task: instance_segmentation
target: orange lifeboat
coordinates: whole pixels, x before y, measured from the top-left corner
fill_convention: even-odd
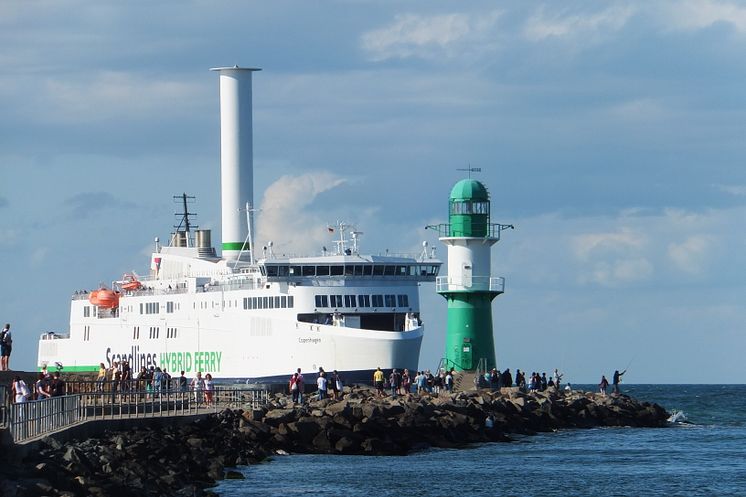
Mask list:
[[[121,286],[123,290],[130,291],[134,291],[139,289],[142,285],[140,281],[134,275],[128,274],[123,275],[123,282]]]
[[[119,307],[119,293],[105,288],[103,288],[92,292],[89,298],[89,302],[102,308],[109,308],[111,309]]]

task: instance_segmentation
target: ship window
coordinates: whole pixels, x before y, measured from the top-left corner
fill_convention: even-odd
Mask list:
[[[275,298],[274,296],[275,308],[280,308],[280,298],[281,297],[277,296]]]
[[[270,307],[269,306],[268,297],[262,297],[262,308],[266,309]]]
[[[281,308],[286,308],[287,306],[287,296],[281,296]]]
[[[166,305],[166,312],[169,313],[173,313],[174,309],[174,303],[172,302],[167,302]]]
[[[418,273],[418,266],[408,266],[408,275],[411,276],[416,276]]]
[[[301,276],[301,266],[290,266],[289,273],[290,277],[297,277]]]
[[[315,266],[303,266],[302,268],[302,272],[303,276],[315,276]]]
[[[343,274],[344,266],[331,266],[330,269],[330,274],[333,276],[340,276]]]
[[[388,294],[384,296],[385,300],[385,306],[388,307],[396,307],[396,302],[395,295],[390,295]]]
[[[384,273],[384,266],[380,265],[374,265],[373,268],[373,275],[376,276],[382,276]]]
[[[348,308],[352,308],[357,307],[356,302],[356,296],[354,295],[345,295],[344,298],[344,306]]]
[[[323,307],[327,307],[327,305],[324,305],[324,300],[326,300],[325,295],[315,295],[315,307],[318,308]]]
[[[287,266],[279,266],[277,267],[278,271],[278,276],[281,277],[287,277],[289,273],[289,267]]]
[[[358,295],[358,306],[361,307],[370,307],[370,296],[368,295]]]
[[[83,311],[83,316],[86,317],[90,317],[90,306],[84,306]]]
[[[140,303],[140,314],[143,314],[144,313],[143,308],[143,303]]]
[[[330,270],[329,266],[316,266],[316,275],[319,276],[329,276],[330,272]]]
[[[397,297],[398,303],[398,307],[409,307],[408,300],[408,295],[404,294],[405,295],[398,295]]]
[[[266,297],[268,300],[268,308],[273,309],[274,307],[274,298],[272,297]]]
[[[396,275],[399,276],[406,276],[407,274],[407,267],[405,266],[396,266]]]
[[[372,295],[372,303],[373,307],[383,307],[383,295]]]
[[[278,274],[278,268],[275,266],[266,266],[266,276],[271,277],[276,277]]]
[[[371,276],[373,273],[373,266],[371,265],[367,265],[363,266],[363,275],[366,276]]]
[[[346,265],[345,268],[345,276],[353,276],[354,274],[354,266],[352,265]]]
[[[355,265],[354,268],[354,275],[357,276],[362,276],[363,274],[363,266],[361,265]]]
[[[342,296],[340,295],[331,295],[329,296],[330,302],[330,307],[337,308],[342,307]]]
[[[384,274],[386,276],[393,276],[395,273],[395,266],[387,265],[386,267],[385,265]]]
[[[294,297],[292,296],[288,296],[288,306],[289,308],[293,308],[294,306]]]

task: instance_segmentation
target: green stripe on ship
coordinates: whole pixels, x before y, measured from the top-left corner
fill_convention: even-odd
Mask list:
[[[65,366],[59,371],[64,372],[96,372],[100,369],[98,365],[94,365],[92,366]],[[54,366],[48,366],[48,371],[52,372],[59,370]],[[41,372],[42,368],[39,367],[37,371]]]
[[[238,250],[236,251],[245,250],[249,250],[250,248],[248,242],[244,243],[245,242],[222,242],[222,250]]]

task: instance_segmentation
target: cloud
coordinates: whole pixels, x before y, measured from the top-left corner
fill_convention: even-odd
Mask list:
[[[704,29],[719,23],[728,24],[740,32],[746,32],[746,6],[713,0],[688,0],[665,3],[662,14],[664,22],[669,29],[691,31]]]
[[[494,29],[500,16],[500,11],[493,11],[483,14],[475,15],[457,13],[429,16],[413,14],[404,14],[396,15],[393,22],[387,26],[364,33],[361,38],[362,48],[369,53],[372,59],[378,61],[393,58],[405,58],[416,57],[428,59],[439,57],[453,57],[462,55],[466,52],[488,50],[494,48],[496,35]]]
[[[6,198],[2,197],[0,197],[0,208],[3,208],[8,206],[9,204]]]
[[[617,31],[624,27],[635,11],[634,7],[627,5],[616,5],[599,12],[591,13],[569,14],[565,12],[553,14],[548,12],[545,6],[540,7],[536,13],[526,21],[523,31],[524,36],[529,40],[536,42],[551,38],[567,38],[584,37],[586,42],[588,36],[599,36],[613,31]]]
[[[73,219],[86,219],[92,217],[99,217],[105,210],[108,214],[110,210],[116,210],[134,207],[136,204],[116,198],[113,194],[106,192],[83,192],[74,195],[63,201],[68,210],[69,217]]]
[[[689,237],[684,241],[680,243],[671,243],[668,247],[668,255],[670,259],[678,269],[691,274],[700,274],[704,271],[713,242],[710,236],[704,235],[695,235]]]
[[[746,185],[725,185],[715,184],[714,187],[724,192],[734,196],[746,196]]]
[[[613,233],[594,233],[577,235],[572,238],[572,244],[574,253],[577,258],[581,260],[587,260],[598,254],[607,253],[616,253],[625,252],[643,247],[645,243],[645,236],[638,233],[634,233],[628,229],[624,229]]]
[[[299,254],[318,253],[322,246],[330,244],[326,226],[329,220],[308,208],[319,195],[346,183],[345,179],[328,172],[314,172],[298,176],[283,176],[269,186],[266,190],[262,200],[257,222],[257,245],[263,245],[272,240],[276,254],[287,253]]]

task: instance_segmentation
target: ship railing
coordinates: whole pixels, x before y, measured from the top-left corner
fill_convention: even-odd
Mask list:
[[[132,389],[132,385],[123,385],[113,382],[108,389],[95,390],[78,393],[68,393],[63,396],[47,398],[12,404],[8,406],[7,425],[14,443],[23,443],[87,421],[107,419],[131,419],[199,415],[219,412],[227,408],[250,410],[259,409],[268,402],[269,390],[232,385],[228,386],[215,386],[212,391],[197,389],[162,389],[148,388],[140,390]],[[90,390],[80,382],[75,382],[69,387]]]
[[[503,277],[494,277],[480,276],[464,277],[440,276],[436,278],[436,292],[442,293],[447,292],[465,292],[484,291],[502,293],[504,292],[505,280]]]

